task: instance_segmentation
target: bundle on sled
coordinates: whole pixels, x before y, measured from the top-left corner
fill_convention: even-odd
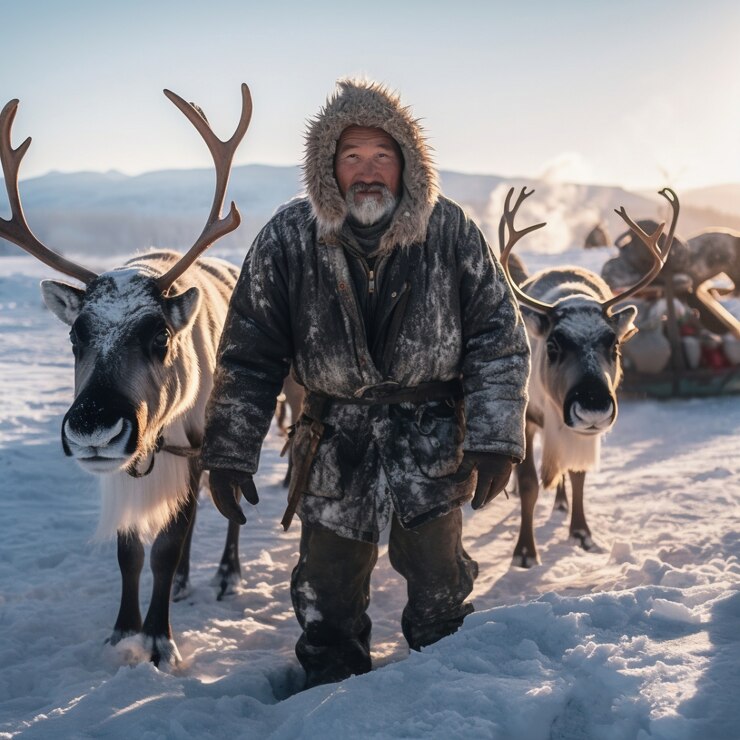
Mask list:
[[[632,298],[639,311],[635,322],[639,332],[624,350],[624,377],[621,389],[623,393],[659,397],[715,395],[740,392],[740,323],[726,303],[740,292],[740,234],[725,230],[709,230],[685,242],[676,236],[670,256],[662,270],[650,286]],[[642,268],[643,253],[638,248],[630,231],[617,238],[616,244],[620,249],[619,255],[603,265],[602,277],[617,294],[631,283]],[[639,226],[650,231],[654,221],[639,221]]]

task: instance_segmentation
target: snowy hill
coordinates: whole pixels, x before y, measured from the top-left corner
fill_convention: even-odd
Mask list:
[[[52,173],[20,182],[20,191],[29,224],[43,242],[55,250],[99,259],[111,254],[127,255],[150,246],[187,248],[200,232],[213,198],[214,174],[210,169],[157,171],[131,177],[117,173]],[[614,240],[625,228],[613,210],[623,205],[635,219],[662,216],[663,201],[657,195],[632,193],[615,187],[564,184],[487,175],[473,175],[444,171],[440,173],[444,193],[462,204],[478,222],[492,243],[497,242],[497,228],[506,191],[511,187],[534,187],[537,191],[521,212],[522,220],[548,220],[548,229],[534,234],[522,244],[522,251],[544,251],[559,252],[573,244],[582,244],[591,227],[603,220]],[[239,205],[244,224],[215,247],[216,253],[237,255],[239,263],[257,233],[279,205],[302,191],[300,167],[245,165],[233,169],[228,196]],[[734,217],[705,209],[704,200],[694,209],[686,199],[679,224],[679,233],[686,237],[712,225],[740,228],[740,214]],[[17,248],[0,239],[0,255],[16,253]]]
[[[215,176],[211,169],[156,171],[133,177],[115,173],[54,173],[20,182],[20,192],[29,225],[44,243],[58,251],[96,257],[114,254],[130,254],[139,249],[155,246],[183,249],[193,243],[203,226],[212,202]],[[236,201],[243,216],[243,224],[236,233],[225,238],[220,246],[244,253],[256,234],[277,207],[300,190],[300,176],[298,167],[276,167],[248,165],[233,169],[228,198]],[[8,244],[0,240],[6,254],[12,253]]]
[[[0,478],[0,738],[9,738],[313,738],[489,738],[527,740],[676,740],[738,738],[740,673],[740,474],[737,450],[740,443],[740,397],[692,401],[623,401],[615,430],[605,439],[601,470],[587,477],[586,506],[599,550],[586,553],[567,542],[568,521],[551,511],[553,492],[543,493],[536,509],[536,531],[543,565],[526,572],[509,567],[518,527],[518,499],[500,497],[484,511],[465,510],[465,547],[482,569],[472,596],[476,609],[457,634],[410,656],[399,628],[405,597],[402,579],[390,568],[385,545],[372,579],[373,673],[300,693],[302,674],[292,650],[298,634],[288,591],[289,575],[297,557],[299,526],[284,533],[278,524],[284,505],[282,441],[273,429],[268,437],[256,481],[261,500],[257,508],[247,507],[241,545],[244,580],[236,595],[218,603],[209,581],[217,568],[227,524],[203,494],[193,539],[192,596],[172,606],[172,625],[185,663],[170,673],[143,662],[136,638],[105,646],[118,608],[119,583],[114,543],[91,544],[99,507],[94,481],[63,455],[59,441],[60,421],[72,397],[72,358],[66,330],[41,304],[37,279],[50,271],[29,257],[5,257],[0,274]],[[560,257],[529,255],[532,270],[556,261],[587,259],[591,268],[611,250],[574,250]],[[152,580],[145,568],[142,591],[144,603]]]

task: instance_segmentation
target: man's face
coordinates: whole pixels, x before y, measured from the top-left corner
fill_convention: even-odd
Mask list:
[[[341,194],[345,197],[349,211],[361,223],[368,225],[376,222],[395,209],[401,193],[402,160],[399,147],[393,138],[382,129],[352,126],[344,130],[338,142],[335,158],[335,174]]]

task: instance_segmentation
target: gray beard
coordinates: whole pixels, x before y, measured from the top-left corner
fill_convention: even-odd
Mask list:
[[[345,199],[350,215],[358,222],[366,227],[378,222],[394,211],[398,203],[398,199],[393,196],[389,189],[382,185],[367,185],[359,183],[348,188]],[[358,204],[355,199],[356,192],[381,192],[381,199],[365,198]]]

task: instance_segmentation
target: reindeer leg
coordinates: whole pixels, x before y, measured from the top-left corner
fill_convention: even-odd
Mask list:
[[[189,578],[190,554],[192,539],[197,512],[197,506],[193,508],[193,512],[183,545],[182,552],[174,579],[171,597],[174,602],[180,601],[188,597],[191,592],[191,587]],[[190,484],[190,488],[197,502],[198,490],[201,474],[200,464],[192,459],[189,464]]]
[[[235,592],[235,587],[241,582],[241,572],[238,549],[240,526],[229,520],[225,545],[218,570],[212,582],[218,589],[217,600],[222,600],[224,596]]]
[[[169,618],[170,596],[175,572],[181,557],[188,530],[191,526],[196,502],[196,493],[191,489],[185,504],[175,517],[157,536],[151,550],[150,563],[153,575],[153,585],[151,601],[142,629],[146,646],[150,652],[152,662],[157,666],[162,662],[176,664],[181,661],[181,657],[173,640]]]
[[[139,605],[139,580],[144,562],[144,547],[137,534],[118,531],[117,536],[117,552],[119,567],[121,574],[121,598],[119,611],[111,637],[106,641],[113,645],[117,644],[121,639],[139,632],[142,626],[142,621]]]
[[[570,529],[570,537],[574,539],[584,550],[588,551],[594,548],[595,544],[592,539],[590,530],[586,521],[583,500],[585,480],[586,475],[585,471],[569,471],[572,488],[573,509],[571,518]]]
[[[284,388],[277,397],[276,403],[275,416],[276,422],[279,430],[282,435],[287,435],[287,425],[286,421],[287,415],[287,401]]]
[[[287,488],[289,487],[292,473],[292,456],[290,448],[287,454],[287,467],[285,476],[283,480],[283,486]]]
[[[173,602],[178,602],[188,597],[191,592],[191,587],[189,578],[190,552],[192,539],[196,516],[197,507],[194,507],[193,514],[183,545],[180,560],[174,577],[171,596]]]
[[[519,535],[512,560],[512,565],[528,569],[539,562],[535,543],[533,523],[533,516],[539,488],[537,473],[532,453],[533,445],[534,428],[531,423],[527,423],[526,432],[526,458],[516,469],[519,492],[521,503],[521,519]]]
[[[569,508],[566,487],[565,474],[560,479],[557,486],[555,499],[553,507],[554,511],[568,512]]]

